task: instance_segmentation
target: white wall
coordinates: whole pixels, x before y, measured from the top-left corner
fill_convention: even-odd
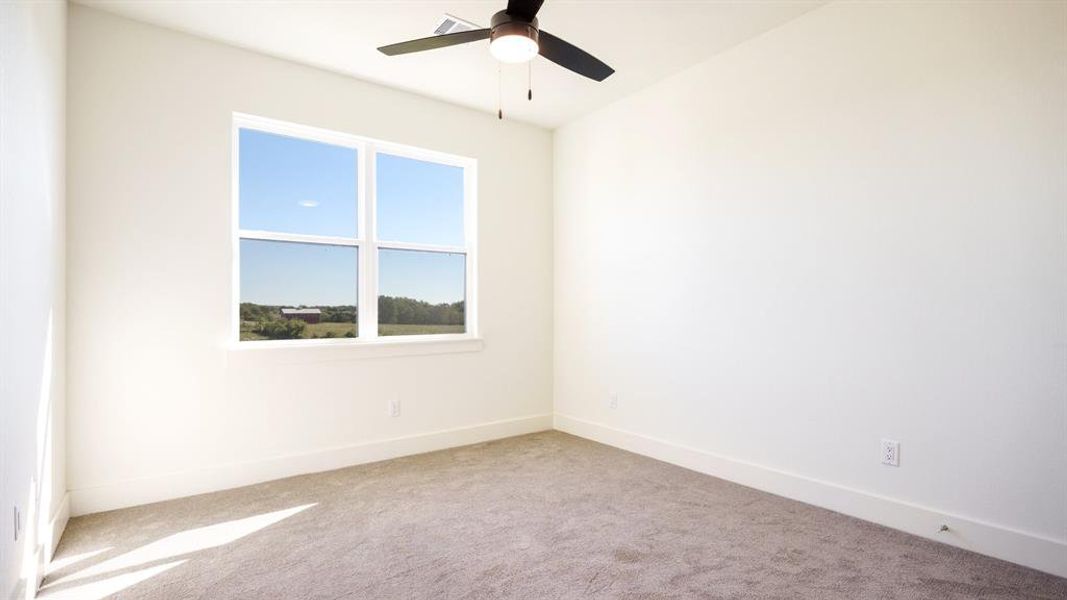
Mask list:
[[[41,561],[49,558],[54,548],[50,523],[61,510],[65,488],[63,459],[64,377],[64,111],[66,2],[0,2],[0,598],[32,597]],[[19,542],[14,541],[14,509],[17,505],[21,513],[22,531]]]
[[[73,513],[91,512],[451,444],[551,427],[552,175],[550,132],[483,114],[72,5],[69,28],[69,477]],[[340,348],[314,350],[236,351],[227,348],[231,314],[230,127],[233,110],[476,158],[479,162],[479,323],[485,349],[475,352],[370,359]],[[395,396],[402,401],[402,416],[390,420],[386,403]],[[374,442],[408,437],[391,445]],[[419,435],[458,429],[426,438]]]
[[[555,134],[555,394],[557,426],[893,526],[1067,575],[1067,8],[1063,2],[863,3],[829,5],[562,128]],[[879,440],[884,436],[902,442],[900,468],[879,465]],[[605,401],[611,392],[619,393],[617,410]],[[952,523],[950,534],[935,533],[941,522]]]

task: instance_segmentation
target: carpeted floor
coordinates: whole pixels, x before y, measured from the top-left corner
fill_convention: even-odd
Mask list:
[[[543,433],[272,482],[260,485],[73,519],[69,524],[42,596],[46,598],[256,599],[645,598],[782,599],[1067,599],[1066,580],[919,538],[557,432]]]

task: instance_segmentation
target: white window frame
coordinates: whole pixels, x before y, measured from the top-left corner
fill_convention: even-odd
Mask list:
[[[469,158],[242,113],[234,113],[232,121],[231,217],[232,241],[232,343],[242,348],[269,347],[394,345],[478,340],[477,299],[477,160]],[[281,340],[240,340],[240,243],[242,239],[292,242],[355,247],[358,251],[358,275],[354,278],[357,289],[358,337]],[[249,129],[355,149],[357,154],[357,237],[323,236],[240,229],[240,177],[240,129]],[[377,240],[375,170],[373,166],[379,153],[459,167],[464,171],[464,246],[454,246]],[[465,332],[458,334],[378,336],[378,249],[392,249],[465,254]]]

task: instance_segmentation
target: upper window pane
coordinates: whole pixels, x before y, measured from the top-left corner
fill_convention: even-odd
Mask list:
[[[464,246],[464,168],[418,160],[380,153],[376,156],[377,219],[377,235],[380,240],[428,244]]]
[[[351,148],[273,134],[251,129],[241,129],[239,133],[239,221],[241,229],[325,236],[357,237],[357,151]]]

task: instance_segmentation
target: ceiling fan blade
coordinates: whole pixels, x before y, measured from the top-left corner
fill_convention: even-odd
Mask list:
[[[381,52],[389,56],[418,52],[467,43],[490,38],[490,29],[478,29],[474,30],[434,36],[392,44],[377,48]]]
[[[507,8],[505,12],[510,15],[520,17],[527,21],[532,21],[536,16],[542,5],[545,0],[509,0]]]
[[[547,32],[540,30],[538,39],[540,55],[551,61],[576,73],[597,81],[602,81],[614,73],[614,69],[585,51]]]

